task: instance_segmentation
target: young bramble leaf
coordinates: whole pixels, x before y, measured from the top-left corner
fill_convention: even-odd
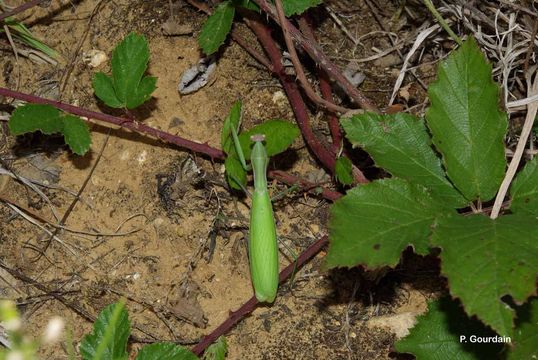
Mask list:
[[[402,251],[409,246],[414,246],[416,252],[420,254],[427,254],[429,250],[429,238],[431,231],[431,227],[439,216],[454,211],[443,207],[438,202],[431,198],[426,189],[419,185],[412,184],[403,179],[394,178],[375,181],[352,189],[332,206],[329,225],[330,237],[330,245],[325,264],[330,268],[335,267],[350,267],[361,264],[374,268],[384,266],[394,266],[398,263]]]
[[[124,38],[124,40],[117,45],[113,52],[112,59],[112,76],[111,78],[101,73],[96,73],[92,81],[96,96],[100,98],[106,104],[111,107],[132,109],[138,107],[150,98],[152,93],[156,87],[156,77],[143,76],[146,71],[150,53],[147,41],[144,36],[131,33]]]
[[[227,349],[227,344],[226,339],[224,336],[220,336],[214,343],[210,345],[204,353],[203,359],[206,360],[224,360],[226,355]]]
[[[496,193],[504,176],[506,164],[503,140],[507,127],[507,116],[498,108],[498,86],[492,80],[491,67],[478,47],[475,40],[471,37],[445,61],[439,67],[437,81],[431,84],[428,92],[430,97],[431,105],[426,114],[426,120],[433,136],[433,143],[442,154],[447,173],[452,182],[469,201],[479,199],[483,202],[492,199]]]
[[[287,18],[293,15],[298,15],[310,8],[317,6],[322,3],[322,0],[282,0],[283,9]]]
[[[251,146],[253,143],[250,138],[252,135],[261,134],[265,135],[265,146],[267,154],[270,157],[280,153],[286,150],[300,134],[298,127],[290,122],[282,120],[269,120],[252,128],[249,130],[240,134],[239,139],[245,158],[250,160]]]
[[[538,157],[536,157],[527,163],[523,169],[517,176],[511,185],[510,192],[512,200],[511,201],[510,210],[514,213],[520,213],[538,217]]]
[[[150,98],[152,93],[155,91],[156,87],[157,77],[145,76],[141,80],[132,99],[127,99],[127,108],[132,109],[137,107],[145,102]]]
[[[459,216],[440,218],[431,238],[432,245],[441,247],[441,271],[448,280],[452,296],[460,299],[468,315],[475,315],[502,336],[512,336],[514,312],[501,298],[510,295],[516,303],[523,303],[536,292],[536,269],[538,269],[538,235],[535,218],[516,214],[502,216],[494,220],[483,215]]]
[[[115,92],[117,97],[123,103],[126,108],[131,109],[135,108],[147,100],[155,89],[156,78],[148,77],[143,77],[146,70],[150,55],[148,44],[144,36],[131,33],[114,49],[112,57],[112,72]]]
[[[136,360],[196,360],[199,358],[185,347],[179,346],[173,343],[155,343],[148,345],[144,346],[137,354]]]
[[[233,20],[235,13],[235,8],[231,1],[224,1],[217,6],[212,15],[210,15],[204,24],[198,39],[199,45],[205,54],[209,56],[217,51],[219,47],[223,44],[227,36],[231,29]]]
[[[517,313],[516,327],[512,343],[513,346],[508,354],[507,359],[509,360],[530,359],[534,359],[538,358],[538,347],[535,345],[538,344],[538,299],[534,298],[528,303],[518,308]]]
[[[221,134],[221,146],[223,151],[228,155],[232,154],[234,147],[231,131],[233,127],[237,132],[240,121],[241,115],[241,101],[239,100],[234,103],[231,109],[229,114],[224,122],[223,127]]]
[[[27,105],[16,108],[11,117],[8,125],[11,133],[14,135],[20,135],[31,132],[40,131],[47,135],[63,132],[63,123],[61,120],[62,113],[54,107],[49,105],[35,104],[27,104]]]
[[[494,332],[486,328],[477,320],[468,318],[459,305],[448,297],[445,297],[429,303],[427,313],[417,318],[417,324],[411,329],[410,334],[396,343],[395,347],[398,352],[415,354],[417,360],[451,360],[455,359],[462,360],[496,359],[502,348],[502,344],[476,343],[470,341],[470,337],[474,335],[479,338],[495,336]],[[461,341],[459,336],[464,336],[466,340]]]
[[[340,157],[336,159],[335,168],[335,175],[337,180],[344,185],[352,185],[353,183],[352,162],[346,157]]]
[[[127,342],[130,332],[130,324],[127,311],[123,303],[119,302],[108,306],[100,313],[94,324],[92,333],[85,336],[80,345],[80,351],[84,360],[102,359],[127,360],[128,354],[126,350]]]
[[[67,115],[63,117],[63,125],[64,125],[62,133],[63,133],[66,144],[70,147],[73,152],[79,155],[84,155],[90,147],[91,141],[88,125],[78,117],[71,115]]]
[[[448,180],[441,166],[441,162],[431,147],[431,141],[425,125],[421,120],[412,115],[401,113],[390,115],[386,115],[371,113],[366,113],[348,118],[342,118],[341,122],[347,137],[354,146],[360,146],[371,155],[377,165],[385,169],[393,175],[424,186],[448,205],[456,208],[463,207],[467,202],[463,196],[456,190]]]
[[[97,72],[93,77],[92,82],[92,86],[97,97],[103,101],[107,106],[114,108],[121,108],[125,105],[120,101],[116,95],[114,88],[114,84],[112,78],[101,72]]]
[[[27,104],[16,109],[13,113],[8,124],[10,130],[13,135],[19,135],[31,132],[40,131],[47,135],[58,133],[63,135],[66,143],[72,151],[79,155],[83,155],[89,150],[91,142],[90,132],[86,123],[78,117],[72,115],[68,115],[60,111],[51,105],[35,104]]]

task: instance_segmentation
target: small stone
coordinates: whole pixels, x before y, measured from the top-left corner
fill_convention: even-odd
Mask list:
[[[130,152],[127,150],[126,150],[122,152],[120,156],[120,160],[125,161],[129,159],[130,157]]]
[[[281,102],[286,100],[286,97],[284,93],[280,90],[279,90],[274,93],[273,92],[272,100],[274,104],[277,104]]]
[[[137,158],[139,165],[143,164],[147,159],[147,151],[145,150],[143,150],[139,155]]]
[[[83,61],[87,63],[90,67],[94,68],[98,67],[102,64],[108,60],[108,58],[104,51],[93,49],[88,51],[83,54]]]

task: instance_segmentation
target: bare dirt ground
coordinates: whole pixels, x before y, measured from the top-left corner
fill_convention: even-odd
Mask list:
[[[125,296],[135,335],[148,341],[170,341],[191,345],[221,323],[234,310],[252,296],[246,247],[250,199],[228,190],[223,175],[223,165],[138,134],[92,122],[92,150],[84,157],[72,155],[58,138],[35,135],[15,139],[8,136],[4,122],[0,157],[18,174],[50,185],[42,188],[51,204],[13,179],[0,178],[0,193],[20,206],[54,223],[63,217],[84,182],[88,183],[55,239],[2,202],[0,206],[0,260],[26,278],[0,271],[0,296],[17,300],[31,333],[38,335],[53,314],[65,318],[76,344],[93,326],[79,311],[96,316],[103,307]],[[193,29],[193,35],[165,36],[160,28],[170,15],[169,1],[54,1],[48,9],[33,8],[21,17],[34,33],[62,54],[65,60],[56,67],[20,58],[18,64],[8,46],[2,42],[0,86],[49,97],[97,111],[111,112],[94,97],[90,81],[95,71],[110,71],[108,62],[92,69],[83,56],[94,48],[108,54],[132,30],[147,36],[151,52],[149,74],[159,77],[154,98],[135,113],[139,121],[186,138],[219,147],[221,124],[234,101],[243,99],[245,129],[272,117],[295,121],[278,82],[234,42],[228,43],[220,54],[217,72],[210,85],[191,95],[180,96],[177,87],[182,72],[198,61],[200,55],[196,37],[206,16],[181,1],[175,8],[177,22]],[[362,270],[321,271],[323,252],[311,261],[281,288],[273,306],[260,307],[227,335],[230,359],[374,359],[403,358],[390,353],[397,333],[426,307],[426,301],[441,292],[434,262],[406,255],[403,265],[382,279],[369,280]],[[372,55],[372,49],[388,49],[391,44],[364,0],[329,2],[354,36],[361,39],[361,46],[355,46],[326,13],[320,10],[314,20],[318,23],[317,35],[327,54],[341,66]],[[285,264],[326,232],[329,202],[298,193],[274,204],[282,244],[281,265]],[[395,52],[356,64],[366,77],[360,88],[382,108],[388,103],[402,60]],[[331,179],[313,160],[301,139],[284,155],[286,170],[320,182]],[[398,102],[404,107],[421,111],[426,92],[415,78],[408,78]],[[388,28],[402,35],[421,24],[388,22],[399,10],[398,2],[383,1],[375,7]],[[425,84],[433,79],[435,59],[428,51],[416,72]],[[43,359],[67,359],[64,344],[43,350]],[[312,117],[317,134],[328,135],[323,115]],[[242,33],[257,47],[253,36],[239,23]],[[375,171],[371,162],[364,171]],[[274,191],[283,189],[275,182]],[[22,1],[8,1],[15,6]]]

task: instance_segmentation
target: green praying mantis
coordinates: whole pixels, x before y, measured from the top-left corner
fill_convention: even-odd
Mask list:
[[[251,161],[254,179],[254,191],[252,195],[252,204],[250,220],[250,238],[249,253],[252,283],[254,287],[256,297],[258,301],[272,303],[275,299],[278,286],[279,276],[277,235],[271,200],[267,188],[267,175],[268,157],[263,143],[264,135],[255,135],[250,138],[254,143],[251,155]]]
[[[247,191],[245,187],[247,182],[246,175],[248,171],[252,170],[254,179],[254,190],[251,196],[252,202],[250,216],[249,254],[251,278],[256,298],[259,302],[272,303],[276,297],[279,281],[279,247],[271,198],[268,190],[267,175],[269,157],[285,151],[300,134],[299,128],[295,125],[284,120],[275,119],[266,121],[245,132],[239,133],[241,125],[242,109],[241,102],[239,99],[232,107],[228,116],[224,122],[221,137],[222,147],[227,156],[225,162],[228,183],[232,189]],[[293,250],[282,244],[289,252],[292,258],[297,258]],[[295,185],[287,189],[284,193],[294,191],[299,187]],[[250,157],[249,165],[245,159],[245,154]]]
[[[254,142],[250,158],[251,166],[247,166],[237,135],[237,131],[233,126],[231,130],[235,147],[244,170],[252,169],[254,178],[254,191],[252,195],[252,201],[249,231],[250,235],[249,252],[251,279],[257,300],[261,302],[272,303],[275,299],[278,287],[279,278],[278,247],[275,223],[271,199],[269,195],[267,181],[267,169],[269,160],[264,144],[265,136],[261,134],[252,135],[250,139]]]

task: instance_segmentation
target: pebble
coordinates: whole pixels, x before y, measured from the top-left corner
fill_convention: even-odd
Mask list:
[[[108,58],[104,51],[96,49],[93,49],[88,51],[83,54],[83,59],[90,67],[94,68],[98,67],[102,64],[108,60]]]

